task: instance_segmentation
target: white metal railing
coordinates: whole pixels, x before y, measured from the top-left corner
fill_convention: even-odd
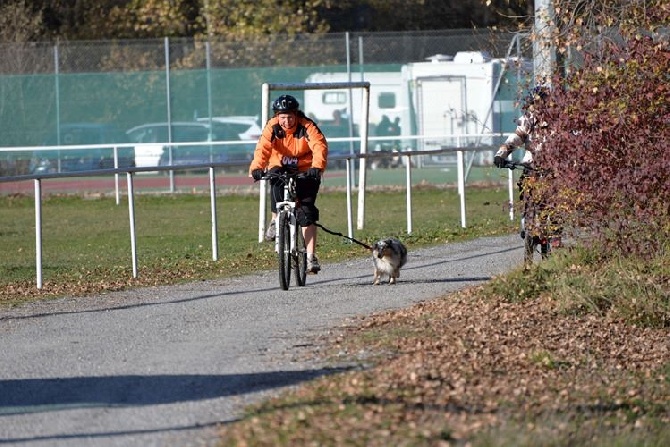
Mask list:
[[[218,261],[218,226],[216,210],[216,192],[215,169],[220,168],[243,166],[241,162],[220,162],[175,166],[159,166],[116,168],[60,173],[50,173],[0,177],[0,183],[27,181],[34,181],[35,207],[36,280],[37,288],[42,289],[42,181],[70,177],[115,176],[116,204],[120,203],[119,175],[125,174],[129,209],[129,224],[133,279],[138,277],[137,243],[135,228],[135,207],[134,174],[144,172],[169,172],[206,169],[209,175],[211,218],[211,235],[212,257],[214,261]],[[415,151],[373,152],[365,154],[353,154],[329,157],[329,160],[345,160],[347,172],[346,196],[347,204],[347,224],[349,237],[354,237],[353,232],[352,193],[354,189],[350,174],[357,159],[363,167],[365,159],[377,159],[391,157],[401,157],[405,159],[406,174],[407,234],[412,234],[412,172],[413,168],[412,158],[450,153],[456,153],[457,176],[461,222],[461,227],[466,228],[465,187],[466,175],[465,164],[465,152],[492,151],[492,147],[468,148],[449,147],[442,149]],[[58,147],[0,148],[0,151],[55,150],[83,149],[77,146]],[[514,218],[512,210],[514,201],[513,172],[509,170],[508,189],[510,208],[510,220]],[[224,143],[204,142],[200,143],[173,143],[172,146],[187,145],[201,145],[238,144],[240,142]],[[369,141],[400,140],[408,137],[369,137]],[[114,147],[115,166],[119,166],[117,149],[125,145],[118,145]],[[333,138],[328,141],[350,141],[352,138]],[[364,226],[360,223],[357,228],[361,230]],[[109,148],[109,144],[100,147]],[[91,144],[83,147],[92,148]],[[451,135],[444,138],[455,138]]]
[[[209,173],[212,238],[212,257],[214,261],[218,260],[218,238],[217,231],[218,225],[216,213],[216,193],[215,168],[220,168],[234,166],[239,166],[239,163],[225,163],[210,163],[179,166],[164,166],[137,168],[115,168],[62,173],[26,175],[10,177],[0,177],[0,182],[33,181],[35,198],[35,233],[36,255],[36,282],[38,290],[42,288],[42,184],[44,180],[72,177],[81,177],[102,176],[126,174],[127,180],[127,189],[129,212],[129,220],[131,251],[133,278],[138,278],[137,247],[135,225],[135,196],[133,178],[137,172],[173,171],[199,169],[207,169]]]
[[[119,150],[126,148],[132,149],[136,152],[144,147],[159,146],[170,149],[170,161],[171,159],[171,148],[199,146],[210,147],[221,147],[249,145],[251,153],[256,141],[234,141],[165,143],[160,142],[156,143],[90,144],[80,145],[48,146],[4,147],[0,147],[0,153],[30,153],[61,152],[91,150],[111,150],[114,169],[119,169]],[[84,171],[36,174],[32,174],[9,177],[0,177],[0,182],[23,180],[29,180],[35,177],[44,178],[53,178],[54,175],[59,176],[76,177],[83,176],[77,173],[83,173],[88,176],[93,172],[108,171],[100,169],[92,171]],[[120,204],[120,190],[119,175],[127,171],[122,170],[114,174],[115,182],[116,204]],[[160,169],[169,173],[170,192],[174,192],[174,171],[179,170],[175,168]],[[132,172],[158,172],[157,166],[134,167]],[[222,162],[220,166],[239,166],[238,162],[232,163]]]

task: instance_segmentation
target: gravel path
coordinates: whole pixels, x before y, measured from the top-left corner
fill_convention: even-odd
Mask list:
[[[345,323],[348,318],[403,307],[484,281],[521,263],[524,254],[519,236],[505,236],[412,251],[397,285],[372,286],[371,260],[359,259],[337,264],[326,264],[317,276],[308,276],[307,286],[283,291],[278,288],[277,272],[271,271],[242,278],[198,282],[179,286],[146,288],[77,299],[63,299],[0,311],[0,446],[210,446],[216,443],[216,425],[237,419],[244,405],[330,371],[316,362],[306,362],[300,354],[318,335]]]

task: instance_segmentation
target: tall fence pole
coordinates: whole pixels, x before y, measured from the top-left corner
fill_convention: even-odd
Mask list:
[[[353,96],[353,91],[350,87],[347,92],[347,112],[349,136],[350,138],[354,136],[354,131]],[[351,63],[350,36],[349,32],[345,32],[346,67],[349,84],[353,81],[352,76]],[[354,141],[350,140],[349,142],[350,154],[354,154],[355,152]],[[355,168],[348,174],[352,176],[352,183],[355,182],[354,174]]]
[[[56,127],[56,140],[58,145],[61,146],[61,125],[60,121],[61,117],[60,104],[60,77],[59,64],[60,66],[58,39],[54,48],[54,63],[55,85]],[[57,172],[61,173],[61,153],[59,148],[57,155]]]
[[[213,112],[212,101],[212,91],[211,74],[212,70],[211,63],[211,45],[209,40],[205,43],[206,59],[206,71],[207,93],[207,99],[208,115],[210,126],[211,126]]]
[[[369,83],[361,83],[365,84],[363,90],[363,96],[361,116],[362,116],[360,134],[360,154],[364,155],[367,154],[368,134],[369,108],[370,87]],[[361,157],[359,169],[358,202],[357,228],[362,230],[364,225],[365,205],[366,171],[366,157]]]
[[[259,228],[258,241],[259,243],[263,242],[264,238],[266,216],[267,200],[267,194],[266,181],[260,181],[260,193],[259,216]],[[262,86],[261,122],[265,125],[269,118],[268,106],[270,102],[270,88],[269,84],[265,83]]]
[[[167,112],[168,134],[168,138],[169,144],[173,142],[172,133],[172,122],[171,99],[170,67],[170,59],[169,38],[165,36],[164,41],[165,74],[166,80],[166,104]],[[169,173],[169,191],[174,194],[175,188],[174,171],[170,170]],[[172,156],[173,146],[170,144],[168,148],[169,154],[169,164],[172,165]]]

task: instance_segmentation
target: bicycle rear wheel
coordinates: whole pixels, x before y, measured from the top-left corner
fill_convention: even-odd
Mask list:
[[[295,261],[295,270],[296,282],[298,286],[305,286],[306,282],[306,269],[307,255],[304,237],[300,226],[296,225],[296,251],[294,255]]]
[[[540,247],[540,251],[542,259],[547,259],[551,252],[551,246],[550,239],[547,237],[542,237],[540,243],[539,242]]]
[[[526,269],[530,269],[534,262],[534,256],[537,244],[537,237],[533,236],[531,231],[526,230],[524,242],[524,266]]]
[[[283,211],[279,214],[277,231],[278,233],[278,251],[279,277],[280,287],[284,290],[288,290],[290,285],[291,269],[291,264],[292,258],[291,254],[290,225],[290,216],[287,211]]]

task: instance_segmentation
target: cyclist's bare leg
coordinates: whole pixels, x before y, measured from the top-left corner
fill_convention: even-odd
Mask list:
[[[315,253],[317,234],[317,227],[313,224],[302,228],[303,234],[305,241],[306,250],[308,254],[313,254]]]
[[[318,273],[321,268],[315,253],[316,248],[317,230],[316,226],[314,224],[303,228],[303,235],[305,240],[305,244],[307,255],[307,269],[308,273]]]
[[[265,233],[265,240],[270,241],[274,240],[277,233],[276,223],[277,213],[273,211],[272,216]]]

